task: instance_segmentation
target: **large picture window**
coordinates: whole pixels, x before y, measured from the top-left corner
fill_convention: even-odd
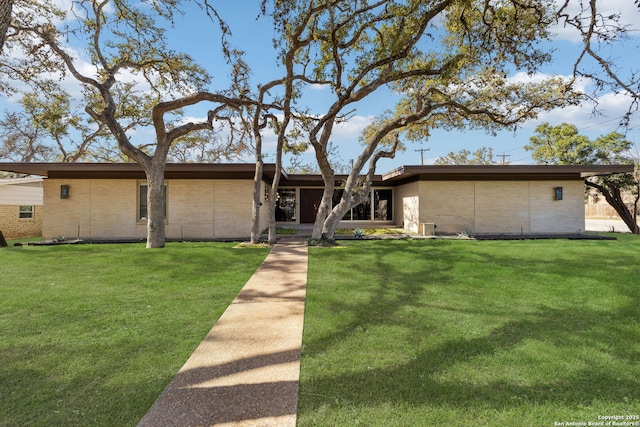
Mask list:
[[[379,221],[393,220],[392,189],[381,189],[379,190],[374,190],[374,220]]]
[[[373,204],[371,194],[365,202],[353,208],[344,215],[343,221],[369,221],[373,219],[375,221],[391,221],[393,218],[393,208],[392,203],[393,193],[392,189],[377,189],[372,191],[373,195]],[[334,191],[333,206],[336,206],[340,201],[344,190],[338,189]]]
[[[140,183],[139,186],[138,199],[139,197],[138,210],[138,220],[147,220],[148,216],[147,196],[148,188],[147,183]],[[165,183],[164,190],[164,203],[163,207],[164,211],[164,216],[166,219],[167,208],[167,188]]]

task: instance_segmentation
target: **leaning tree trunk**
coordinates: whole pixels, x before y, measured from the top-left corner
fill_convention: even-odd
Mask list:
[[[320,243],[325,240],[325,221],[331,211],[334,191],[335,187],[335,174],[325,154],[324,156],[320,155],[316,155],[323,179],[324,185],[323,195],[316,216],[312,232],[311,241]]]
[[[586,185],[596,189],[605,196],[605,199],[614,209],[633,234],[640,234],[640,228],[636,221],[637,217],[635,213],[632,213],[624,202],[619,188],[612,188],[611,191],[603,186],[589,181],[585,181]]]
[[[165,199],[164,164],[159,164],[149,170],[145,171],[147,176],[147,241],[146,248],[163,248],[166,242],[165,231]]]
[[[9,27],[11,19],[13,0],[0,0],[0,51],[1,53],[4,43],[5,37]]]
[[[321,201],[317,211],[311,238],[311,241],[317,244],[330,243],[326,238],[325,222],[331,211],[331,207],[333,198],[334,187],[326,180]]]
[[[326,218],[323,224],[322,238],[320,239],[324,242],[329,243],[333,243],[335,239],[335,230],[343,217],[349,211],[350,207],[343,207],[342,203],[337,206],[333,208]]]

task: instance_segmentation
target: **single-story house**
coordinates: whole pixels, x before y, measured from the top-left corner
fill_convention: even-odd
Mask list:
[[[0,179],[0,230],[6,239],[12,239],[42,236],[43,204],[43,177],[32,177],[30,178],[10,178]]]
[[[521,234],[584,233],[585,177],[614,173],[632,172],[632,166],[582,166],[509,165],[505,166],[405,166],[375,177],[369,201],[351,210],[343,219],[340,227],[400,226],[413,233],[431,232],[429,224],[435,224],[438,233]],[[60,237],[93,239],[144,238],[146,234],[146,180],[141,167],[134,163],[0,163],[0,170],[45,177],[44,188],[42,235],[46,239]],[[166,237],[172,239],[246,238],[251,232],[254,164],[214,164],[184,163],[166,165]],[[296,175],[283,172],[279,188],[276,216],[280,225],[313,223],[322,193],[322,178],[318,175]],[[266,196],[275,171],[273,163],[264,166],[263,192]],[[262,227],[267,227],[267,208],[260,211]],[[336,178],[337,198],[344,175]]]

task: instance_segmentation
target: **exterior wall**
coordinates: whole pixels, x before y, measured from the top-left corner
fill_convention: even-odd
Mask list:
[[[466,230],[475,231],[475,214],[474,197],[475,183],[471,181],[420,181],[420,223],[436,223],[436,232],[453,233]]]
[[[419,230],[419,183],[416,182],[411,183],[399,186],[394,189],[394,216],[396,225],[401,226],[406,230],[413,233],[417,233]]]
[[[42,235],[43,199],[42,180],[24,179],[8,179],[1,182],[0,189],[0,229],[6,239],[15,239],[29,237],[37,237]],[[19,213],[20,206],[34,206],[34,218],[20,218]]]
[[[583,233],[585,229],[584,214],[584,185],[582,181],[419,181],[419,223],[436,223],[438,233],[459,233],[459,232],[512,234],[525,233],[546,234],[555,233]],[[563,187],[563,200],[553,200],[553,187]]]
[[[546,182],[530,182],[531,204],[531,224],[530,228],[532,233],[585,233],[584,199],[585,189],[584,181],[574,181]],[[563,187],[563,200],[553,200],[553,187]]]
[[[525,181],[510,182],[506,181],[481,181],[475,183],[475,223],[472,230],[477,233],[530,233],[531,214],[529,201],[530,195],[529,182]],[[552,196],[551,188],[547,193],[548,198]]]
[[[44,204],[43,238],[48,239],[59,237],[100,239],[135,238],[146,238],[146,221],[137,219],[138,211],[138,186],[145,181],[129,179],[77,179],[71,180],[49,179],[45,181]],[[173,239],[246,237],[250,234],[253,181],[249,180],[166,180],[167,190],[166,238]],[[69,199],[60,199],[60,186],[64,184],[69,185]]]
[[[37,237],[42,235],[42,230],[43,206],[24,204],[21,206],[34,206],[34,218],[19,218],[19,207],[22,205],[0,205],[0,230],[6,239],[16,239],[30,237]]]
[[[0,205],[43,205],[43,198],[42,181],[25,184],[6,184],[0,185]],[[10,178],[7,182],[13,181]]]

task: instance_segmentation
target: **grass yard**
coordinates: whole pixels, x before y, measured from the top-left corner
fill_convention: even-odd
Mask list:
[[[336,248],[310,248],[309,268],[298,421],[300,426],[524,426],[585,425],[599,422],[601,416],[630,416],[617,422],[640,423],[640,383],[640,238],[630,235],[617,235],[618,241],[571,241],[567,240],[489,241],[420,240],[396,241],[349,241]]]
[[[162,250],[146,250],[143,244],[40,246],[0,248],[0,426],[135,426],[266,256],[268,248],[233,249],[234,243],[170,243]]]

